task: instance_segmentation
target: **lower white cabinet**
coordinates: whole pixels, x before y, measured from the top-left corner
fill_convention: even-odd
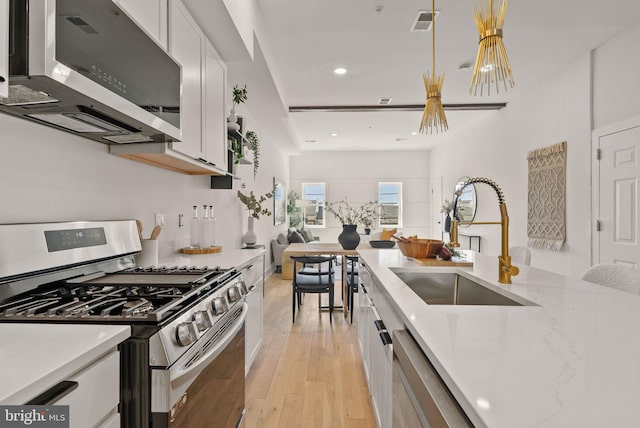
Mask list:
[[[246,302],[248,306],[248,311],[245,326],[245,372],[247,374],[263,342],[264,332],[263,307],[264,285],[264,254],[254,258],[237,268],[242,274],[246,285],[249,291],[246,297]]]
[[[358,328],[358,334],[367,380],[378,427],[390,427],[392,423],[392,389],[393,351],[391,345],[392,330],[403,327],[400,319],[394,314],[389,312],[390,308],[366,265],[361,264],[359,268],[359,275],[360,285],[359,289]]]
[[[118,351],[113,351],[71,376],[61,381],[76,386],[68,393],[50,403],[52,405],[69,405],[70,428],[103,427],[120,427],[120,415],[118,411],[118,406],[120,394],[120,355]]]

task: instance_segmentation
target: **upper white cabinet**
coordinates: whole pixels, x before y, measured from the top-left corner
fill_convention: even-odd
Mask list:
[[[205,158],[205,148],[202,129],[203,96],[202,91],[202,59],[204,55],[205,36],[182,2],[178,0],[170,0],[169,9],[169,53],[179,62],[182,67],[181,98],[180,112],[182,137],[180,142],[172,145],[173,149],[195,158]]]
[[[152,36],[167,41],[166,45],[169,53],[181,66],[181,90],[180,117],[181,141],[174,143],[151,143],[110,146],[110,153],[181,173],[196,175],[224,175],[227,170],[225,99],[226,76],[226,66],[181,0],[117,0],[115,1]],[[163,19],[169,25],[162,26]]]
[[[167,48],[167,0],[113,0],[115,4],[125,11],[130,17],[136,21],[138,25],[152,37],[166,50]],[[0,0],[0,2],[5,1],[9,0]]]
[[[226,138],[225,97],[226,68],[212,44],[206,39],[205,51],[204,72],[205,79],[203,83],[204,101],[203,117],[202,117],[205,145],[206,159],[220,168],[227,169],[227,155],[225,142]]]
[[[9,0],[0,0],[0,97],[8,97],[9,73]]]

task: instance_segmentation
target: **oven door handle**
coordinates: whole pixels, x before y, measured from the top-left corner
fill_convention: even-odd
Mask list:
[[[174,389],[194,378],[209,365],[209,363],[219,356],[222,352],[233,339],[236,334],[242,329],[248,310],[248,305],[243,302],[242,314],[236,319],[232,328],[226,332],[222,339],[217,342],[206,354],[201,356],[194,364],[184,369],[180,370],[175,373],[171,373],[171,387]]]

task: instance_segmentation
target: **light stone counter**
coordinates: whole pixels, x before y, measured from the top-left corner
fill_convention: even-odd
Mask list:
[[[200,267],[205,265],[211,268],[218,266],[224,269],[232,268],[240,266],[252,259],[265,253],[267,251],[263,248],[261,249],[224,249],[219,253],[196,255],[178,253],[159,259],[159,265],[165,265],[169,266],[180,265],[195,266]]]
[[[25,324],[2,323],[0,327],[0,339],[3,343],[0,347],[0,404],[21,405],[40,394],[112,349],[130,336],[130,326],[105,325],[45,324],[41,323]]]
[[[640,309],[640,297],[534,268],[521,267],[519,275],[512,278],[513,285],[497,283],[498,258],[474,253],[474,268],[452,268],[422,267],[401,255],[399,250],[365,250],[358,251],[382,286],[382,290],[472,421],[478,426],[499,427],[640,427]],[[522,307],[427,305],[392,272],[389,267],[428,272],[457,272],[506,295],[530,301],[536,305]]]

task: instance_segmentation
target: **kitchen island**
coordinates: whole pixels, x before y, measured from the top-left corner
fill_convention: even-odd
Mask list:
[[[473,424],[477,426],[500,427],[567,427],[640,426],[640,337],[636,331],[640,323],[640,296],[633,295],[527,266],[520,267],[520,274],[513,277],[511,285],[497,283],[498,258],[472,253],[474,267],[423,267],[405,257],[397,250],[379,250],[361,249],[359,253],[395,314],[411,333]],[[506,296],[527,304],[523,306],[503,306],[429,305],[424,302],[388,268],[396,268],[404,271],[458,273]]]

